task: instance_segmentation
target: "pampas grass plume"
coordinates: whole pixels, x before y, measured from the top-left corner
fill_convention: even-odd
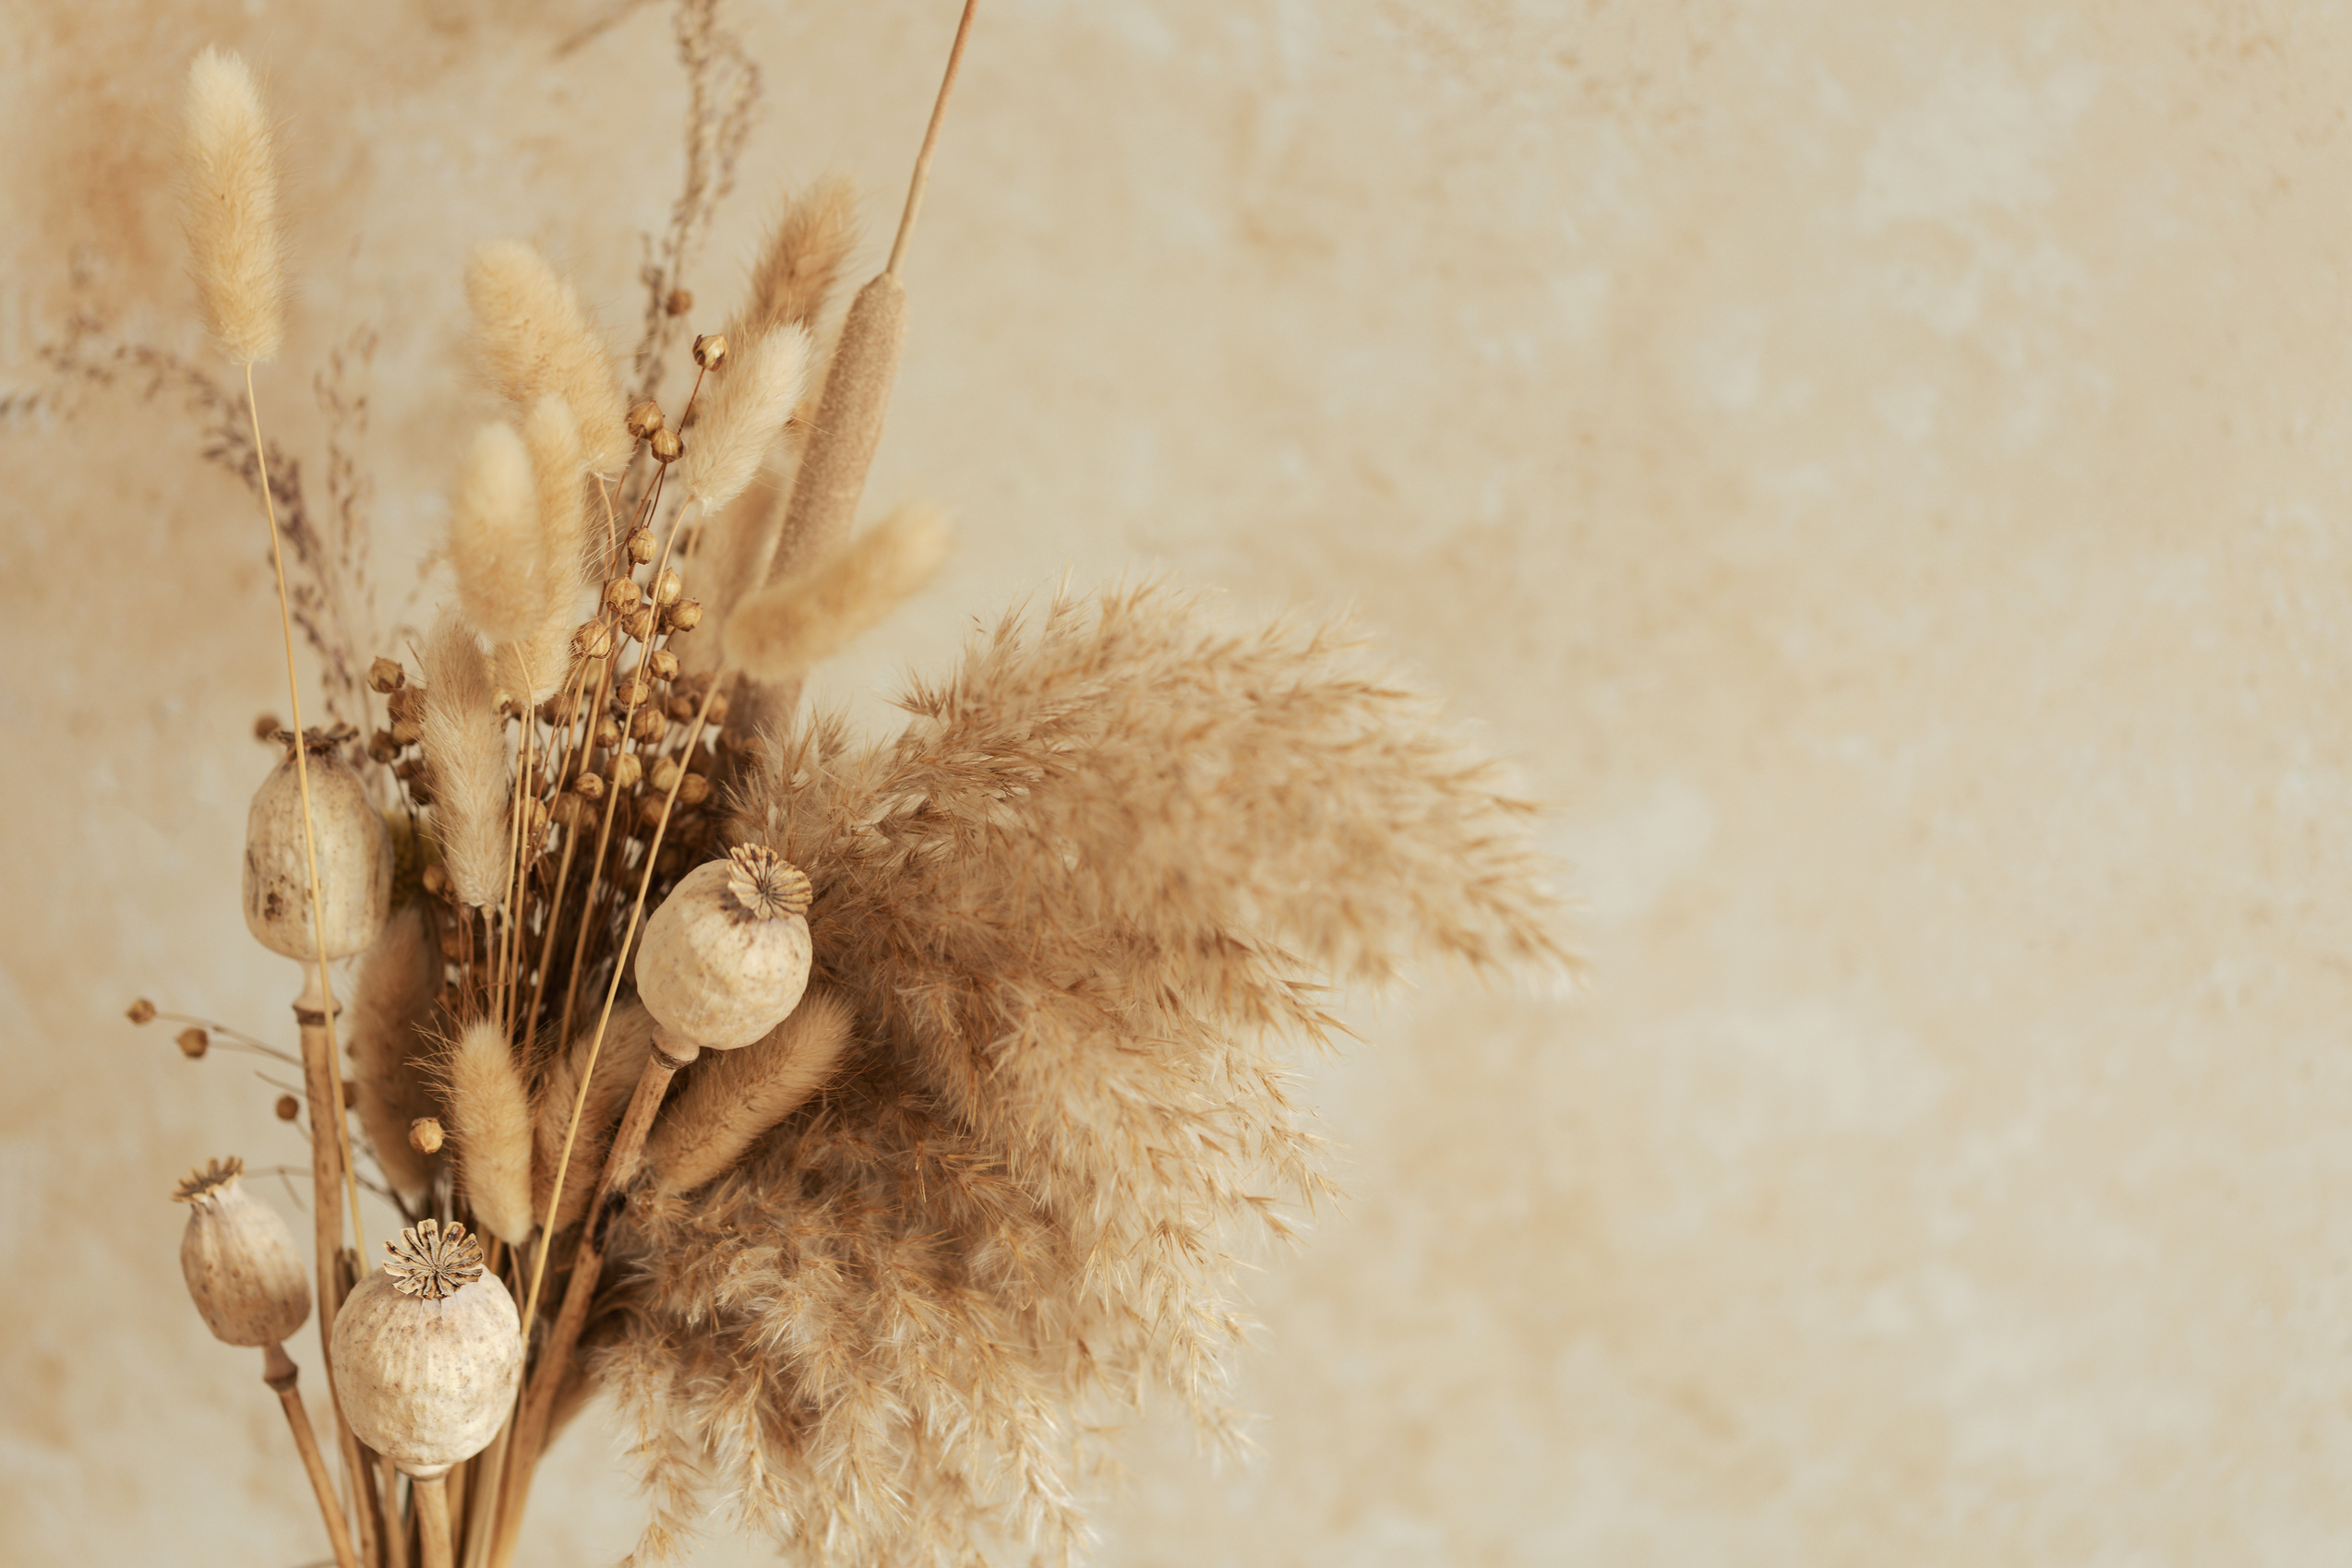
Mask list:
[[[355,1112],[378,1164],[393,1190],[414,1204],[429,1191],[438,1161],[412,1147],[407,1133],[414,1119],[438,1114],[423,1069],[422,1035],[438,991],[440,964],[430,947],[423,909],[413,903],[394,914],[362,964],[353,1001],[349,1040],[355,1082]]]
[[[490,379],[520,415],[526,413],[543,395],[560,394],[577,419],[583,459],[593,473],[618,473],[632,449],[624,423],[625,410],[609,355],[572,290],[529,245],[517,241],[487,243],[476,248],[466,272],[466,292],[475,322],[478,347]]]
[[[578,602],[584,584],[583,554],[586,534],[585,476],[577,423],[562,397],[549,393],[534,403],[520,437],[528,455],[537,503],[534,556],[537,592],[529,628],[498,640],[493,660],[498,687],[537,703],[561,688],[570,667],[570,647],[578,621]]]
[[[531,1203],[532,1121],[529,1099],[513,1054],[500,1027],[494,1021],[479,1020],[465,1026],[444,1063],[460,1155],[460,1169],[464,1192],[481,1226],[512,1245],[527,1241],[534,1227]]]
[[[210,47],[198,55],[190,67],[186,102],[183,193],[186,231],[191,267],[207,325],[232,362],[246,365],[274,357],[283,337],[285,286],[273,140],[253,78],[241,56]]]
[[[792,413],[805,386],[810,342],[805,327],[790,325],[753,333],[733,345],[703,394],[708,402],[700,412],[680,468],[680,479],[690,496],[700,501],[707,513],[726,507],[741,493]]]
[[[529,633],[541,618],[546,586],[542,573],[538,497],[532,459],[522,436],[501,422],[479,428],[464,465],[450,524],[450,549],[461,608],[473,628],[495,644],[508,642]]]
[[[763,1039],[740,1050],[705,1053],[660,1117],[647,1145],[646,1157],[662,1194],[680,1194],[698,1189],[725,1172],[756,1139],[800,1106],[830,1078],[849,1039],[853,1018],[849,1007],[836,995],[818,993],[805,997],[795,1011]]]
[[[509,865],[509,821],[503,723],[495,707],[489,669],[473,635],[455,614],[445,612],[428,640],[423,659],[426,685],[419,736],[430,773],[433,821],[448,874],[460,901],[474,907],[493,907],[504,902]]]
[[[919,506],[904,508],[799,577],[772,583],[745,598],[727,621],[726,636],[729,657],[754,679],[774,682],[798,676],[845,647],[886,616],[934,576],[947,556],[948,530],[937,511]]]

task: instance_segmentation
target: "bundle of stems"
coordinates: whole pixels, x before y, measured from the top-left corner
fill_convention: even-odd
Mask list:
[[[515,1552],[537,1463],[570,1414],[601,1387],[635,1418],[635,1460],[655,1502],[640,1556],[674,1556],[718,1487],[742,1518],[812,1562],[959,1561],[1010,1537],[1071,1550],[1083,1535],[1074,1478],[1106,1412],[1168,1390],[1221,1431],[1217,1393],[1242,1324],[1230,1285],[1243,1231],[1283,1237],[1326,1185],[1288,1094],[1287,1049],[1339,1032],[1319,999],[1326,976],[1385,982],[1418,952],[1488,966],[1562,964],[1518,803],[1336,628],[1223,631],[1196,599],[1154,585],[1054,603],[977,639],[954,677],[909,689],[905,734],[871,744],[798,707],[803,676],[920,589],[945,548],[937,518],[910,508],[852,537],[906,327],[900,268],[973,12],[966,3],[886,267],[857,293],[822,355],[828,301],[856,243],[848,188],[825,181],[789,202],[733,316],[691,341],[692,385],[674,413],[622,393],[619,368],[567,282],[522,244],[484,245],[466,278],[482,367],[506,406],[478,427],[455,480],[449,549],[455,591],[411,663],[376,656],[366,678],[384,714],[367,732],[303,731],[291,612],[281,613],[294,724],[284,736],[302,851],[280,895],[247,890],[256,933],[306,963],[299,1015],[313,1157],[320,1333],[364,1269],[363,1179],[411,1226],[458,1224],[491,1239],[485,1262],[521,1307],[527,1360],[505,1427],[421,1498],[333,1412],[355,1562],[503,1567]],[[807,876],[815,977],[800,1006],[749,1047],[694,1058],[635,994],[646,921],[698,867],[729,853],[771,853]],[[272,497],[251,370],[283,335],[269,128],[243,65],[208,53],[190,85],[190,245],[209,321],[245,380],[261,495]],[[637,370],[649,395],[690,297],[666,274]],[[689,63],[719,54],[707,1],[686,0],[679,31]],[[723,189],[726,138],[702,126],[689,193]],[[358,954],[342,1083],[332,960]],[[381,889],[366,873],[370,833],[390,845]]]

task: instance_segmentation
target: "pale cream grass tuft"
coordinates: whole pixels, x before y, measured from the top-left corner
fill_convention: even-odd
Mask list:
[[[531,1204],[533,1130],[530,1102],[513,1051],[495,1021],[478,1020],[466,1025],[442,1062],[459,1154],[459,1173],[463,1191],[480,1226],[512,1245],[528,1240],[536,1223]]]
[[[558,1234],[576,1222],[590,1198],[600,1174],[606,1143],[650,1056],[654,1021],[642,1006],[632,999],[616,1007],[604,1035],[553,1227]],[[581,1030],[569,1053],[549,1065],[535,1103],[533,1205],[544,1216],[594,1030]]]
[[[538,703],[557,692],[567,676],[585,580],[587,482],[576,424],[564,399],[550,393],[534,404],[521,437],[529,456],[537,504],[534,545],[538,592],[528,629],[498,641],[492,657],[498,687]]]
[[[428,1193],[438,1160],[415,1150],[407,1138],[412,1120],[438,1114],[426,1069],[433,1047],[427,1032],[440,978],[441,960],[433,950],[422,903],[412,903],[394,913],[362,963],[352,1006],[349,1048],[354,1067],[356,1116],[390,1186],[414,1206]]]
[[[274,357],[283,338],[286,287],[273,138],[251,72],[238,54],[209,47],[196,57],[189,71],[184,127],[183,205],[191,267],[207,326],[232,362],[247,365]]]
[[[738,1050],[704,1053],[664,1107],[645,1150],[659,1192],[672,1194],[693,1191],[724,1173],[753,1142],[799,1107],[832,1077],[851,1035],[852,1015],[847,1006],[832,995],[810,992],[785,1022],[760,1042]]]
[[[467,269],[466,287],[483,363],[494,385],[521,418],[548,392],[562,396],[578,421],[583,462],[594,473],[616,475],[627,462],[633,446],[624,425],[625,407],[610,355],[572,290],[528,244],[505,240],[477,246]]]
[[[750,279],[747,308],[730,333],[750,333],[794,324],[814,328],[858,238],[858,204],[855,184],[843,174],[823,177],[793,197],[772,231]]]
[[[742,341],[731,343],[726,357],[710,376],[680,468],[679,478],[690,497],[700,502],[706,513],[726,508],[744,490],[789,418],[803,391],[810,357],[809,334],[804,327],[789,325],[748,334]]]
[[[791,485],[790,445],[788,441],[771,449],[750,484],[721,512],[707,519],[691,573],[703,611],[702,624],[692,631],[674,634],[667,645],[689,674],[707,674],[723,664],[726,628],[738,603],[762,581]]]
[[[490,670],[473,634],[456,614],[445,611],[428,640],[424,655],[425,691],[419,736],[428,771],[432,823],[458,901],[478,908],[500,905],[507,892],[510,827],[503,718],[496,709]]]
[[[888,616],[935,575],[948,553],[948,529],[934,509],[912,505],[899,510],[798,577],[767,585],[746,597],[726,622],[726,649],[731,660],[755,679],[774,682],[797,676],[845,648]]]
[[[543,574],[539,501],[531,455],[515,428],[500,422],[478,429],[462,470],[450,527],[450,551],[462,611],[473,628],[495,645],[526,636],[542,617],[546,584]]]

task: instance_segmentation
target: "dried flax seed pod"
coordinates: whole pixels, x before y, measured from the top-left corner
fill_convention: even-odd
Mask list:
[[[391,844],[385,825],[366,798],[364,787],[326,732],[313,728],[301,739],[307,763],[324,941],[315,933],[302,798],[293,742],[288,743],[285,758],[263,783],[251,802],[244,861],[243,899],[246,925],[258,940],[277,953],[309,964],[323,955],[335,960],[363,952],[374,943],[388,916],[392,878]]]
[[[275,1212],[257,1203],[241,1186],[242,1159],[212,1160],[183,1179],[173,1196],[191,1208],[181,1246],[182,1269],[191,1298],[215,1337],[234,1347],[260,1347],[279,1344],[298,1331],[310,1314],[310,1292],[306,1270],[286,1224]]]
[[[737,1049],[761,1039],[790,1014],[805,989],[812,954],[806,916],[812,896],[808,877],[762,845],[745,845],[689,873],[647,922],[634,969],[640,999],[658,1024],[657,1039],[672,1055],[690,1061],[702,1049]]]

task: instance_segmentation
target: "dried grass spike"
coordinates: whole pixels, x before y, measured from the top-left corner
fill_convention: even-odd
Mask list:
[[[896,277],[884,272],[860,289],[847,312],[826,378],[813,430],[798,469],[779,548],[779,557],[787,561],[821,558],[848,537],[885,420],[906,334],[907,308],[904,289]]]
[[[679,474],[689,493],[710,512],[725,508],[742,492],[791,415],[803,389],[810,358],[810,340],[805,329],[793,324],[746,337],[708,373],[707,405],[697,413],[694,441],[685,453]]]
[[[353,1002],[349,1047],[356,1087],[354,1107],[366,1136],[390,1187],[413,1203],[428,1192],[438,1163],[413,1144],[409,1131],[416,1120],[432,1117],[438,1108],[426,1083],[427,1034],[442,965],[431,945],[422,903],[412,903],[395,914],[364,960]]]
[[[668,1195],[694,1191],[726,1172],[759,1137],[792,1113],[832,1077],[851,1037],[852,1014],[846,1003],[831,994],[810,993],[791,1016],[762,1040],[740,1051],[703,1056],[689,1071],[684,1085],[665,1107],[648,1143],[647,1155],[659,1191]]]
[[[800,577],[772,583],[745,598],[727,622],[726,640],[730,658],[755,679],[774,682],[796,677],[843,649],[883,619],[930,580],[947,557],[948,531],[936,511],[920,506],[900,509]]]
[[[467,457],[450,521],[450,549],[462,610],[474,628],[494,644],[509,642],[533,630],[541,616],[548,588],[542,561],[540,503],[531,454],[516,429],[501,422],[479,429]]]
[[[286,291],[273,139],[251,72],[238,54],[210,47],[198,55],[189,69],[184,126],[183,204],[190,265],[208,328],[232,362],[247,365],[272,358],[282,342]]]
[[[463,1028],[445,1064],[462,1188],[480,1225],[500,1239],[517,1246],[528,1239],[534,1225],[531,1203],[532,1119],[528,1094],[506,1035],[496,1023],[479,1019]]]
[[[858,239],[858,204],[854,183],[844,174],[824,177],[794,197],[772,231],[750,277],[747,305],[737,332],[760,332],[787,324],[814,327]]]
[[[553,1227],[558,1234],[577,1221],[594,1188],[601,1167],[605,1141],[619,1116],[651,1053],[654,1025],[651,1014],[632,999],[615,1008],[599,1051]],[[581,1031],[570,1050],[550,1067],[535,1105],[533,1206],[536,1214],[545,1215],[594,1034],[593,1029]]]
[[[454,615],[444,612],[425,650],[426,681],[419,736],[431,772],[433,824],[452,888],[461,902],[479,908],[500,904],[507,892],[509,831],[504,724],[496,708],[490,671],[471,632]]]
[[[591,472],[613,475],[627,462],[632,443],[625,425],[625,407],[609,354],[572,290],[529,245],[516,240],[479,245],[469,265],[465,283],[483,363],[492,381],[521,416],[547,392],[561,395],[578,421],[582,457]]]

